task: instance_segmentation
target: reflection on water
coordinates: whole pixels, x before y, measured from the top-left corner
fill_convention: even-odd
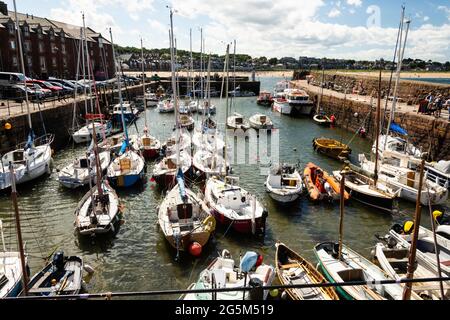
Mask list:
[[[203,250],[201,258],[195,259],[186,255],[178,263],[173,260],[176,253],[166,241],[157,224],[157,208],[164,195],[149,179],[153,163],[147,163],[146,183],[131,189],[116,190],[125,207],[124,222],[115,235],[94,238],[80,239],[74,233],[74,211],[78,202],[87,190],[69,190],[62,188],[56,180],[57,172],[45,179],[41,179],[32,184],[19,187],[19,203],[24,237],[26,241],[32,273],[37,272],[44,264],[43,256],[48,256],[56,249],[62,249],[69,254],[82,255],[87,263],[96,269],[86,288],[91,292],[116,291],[134,291],[158,289],[184,289],[193,281],[213,257],[226,248],[237,258],[247,250],[255,250],[264,254],[265,263],[273,263],[275,241],[281,240],[315,264],[312,248],[317,242],[338,239],[339,204],[312,204],[305,195],[289,206],[276,204],[266,193],[264,186],[265,178],[256,165],[235,165],[233,174],[240,177],[240,184],[249,191],[256,194],[269,211],[266,234],[264,239],[245,237],[219,227],[215,236]],[[235,110],[247,117],[262,112],[271,117],[275,127],[280,129],[280,161],[295,163],[299,160],[302,166],[311,161],[328,171],[339,169],[343,164],[313,152],[312,138],[324,135],[348,142],[355,134],[337,129],[324,128],[315,124],[309,118],[292,118],[274,113],[268,108],[256,105],[256,97],[236,98]],[[367,256],[375,242],[374,234],[386,232],[393,222],[412,216],[415,204],[400,201],[401,211],[394,216],[380,213],[354,201],[345,205],[344,242]],[[160,114],[153,109],[147,109],[147,117],[151,133],[163,140],[171,135],[174,122],[174,114]],[[11,248],[15,248],[15,232],[13,212],[9,195],[0,195],[0,217],[3,221],[6,241]],[[83,154],[85,146],[59,151],[54,157],[54,168],[61,168],[75,157]],[[371,141],[355,137],[351,145],[352,151],[351,159],[354,163],[359,152],[370,152]],[[223,126],[225,118],[224,101],[215,99],[218,120]],[[277,79],[261,77],[261,89],[271,90]],[[423,224],[429,225],[428,210],[424,208]],[[142,116],[136,124],[141,131],[145,121]],[[133,125],[129,132],[137,131]],[[161,298],[175,298],[172,296],[165,296]],[[202,115],[193,115],[198,119]]]

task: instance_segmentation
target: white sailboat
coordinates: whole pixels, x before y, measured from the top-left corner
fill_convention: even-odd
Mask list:
[[[281,164],[283,165],[278,165],[271,168],[268,175],[265,183],[266,189],[270,197],[276,201],[282,203],[287,203],[292,202],[298,199],[301,195],[303,191],[303,186],[302,179],[299,172],[295,166],[286,164]]]

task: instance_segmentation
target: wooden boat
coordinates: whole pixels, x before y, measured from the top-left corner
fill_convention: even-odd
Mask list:
[[[220,180],[216,177],[212,177],[206,181],[205,194],[205,200],[215,218],[219,223],[228,227],[232,227],[236,232],[248,234],[264,233],[266,220],[268,213],[261,203],[257,199],[256,197],[236,184],[237,178],[233,177],[225,177],[225,181]]]
[[[303,191],[303,186],[302,179],[300,175],[295,166],[286,164],[282,164],[281,166],[272,167],[267,178],[265,183],[266,189],[272,199],[278,202],[285,203],[293,202],[298,199]]]
[[[79,294],[82,288],[83,261],[81,257],[75,256],[65,256],[63,251],[59,251],[54,254],[52,262],[48,264],[30,280],[28,294],[30,296],[44,296],[67,295]]]
[[[221,255],[213,260],[206,269],[201,272],[197,282],[193,283],[189,286],[188,290],[216,288],[237,288],[247,286],[255,287],[260,286],[267,286],[271,285],[275,275],[273,266],[260,263],[259,255],[252,251],[246,252],[240,262],[239,268],[235,265],[235,261],[227,250],[223,250]],[[216,294],[208,293],[190,293],[180,296],[180,300],[266,300],[268,294],[268,290],[250,290],[248,291],[237,291],[217,292]],[[256,268],[254,272],[250,270]]]
[[[350,153],[351,153],[351,149],[347,145],[340,142],[334,139],[326,138],[320,137],[322,138],[313,138],[313,146],[314,150],[330,157],[339,160],[343,160],[348,158]]]
[[[275,257],[277,277],[282,285],[316,284],[327,282],[323,275],[308,261],[282,243],[276,243],[276,252]],[[323,287],[321,288],[287,288],[286,291],[290,298],[294,300],[340,300],[333,287]]]
[[[227,128],[232,129],[239,129],[246,130],[250,128],[249,122],[240,114],[236,113],[234,113],[234,115],[228,117],[227,120]]]
[[[205,203],[191,190],[184,187],[184,182],[182,177],[181,168],[177,176],[177,184],[170,190],[158,208],[158,217],[159,225],[166,239],[170,244],[174,248],[178,251],[188,251],[190,247],[193,243],[198,243],[201,247],[205,246],[215,228],[215,221],[214,217],[210,215],[209,210]]]
[[[266,91],[260,91],[260,93],[256,101],[256,102],[258,105],[269,106],[273,103],[273,98],[270,92]]]
[[[339,199],[340,195],[340,185],[336,179],[332,176],[328,175],[328,173],[313,163],[309,162],[306,166],[304,170],[303,179],[311,200],[315,201],[324,200],[331,201]],[[346,191],[344,194],[344,199],[347,200],[349,199],[349,195]]]
[[[374,253],[374,257],[382,269],[388,274],[391,279],[398,280],[406,278],[408,261],[410,252],[408,248],[394,240],[395,245],[392,245],[391,241],[387,239],[388,245],[386,245],[380,242],[375,245]],[[429,283],[419,282],[412,284],[412,291],[414,295],[417,295],[416,299],[440,299],[441,295],[438,281]],[[419,259],[416,259],[416,266],[414,272],[414,278],[438,278],[438,273]],[[444,282],[444,296],[448,299],[450,296],[450,282]]]
[[[313,119],[315,123],[323,126],[330,126],[332,123],[331,119],[326,115],[324,114],[317,114],[313,116]]]
[[[338,243],[330,242],[323,242],[315,246],[314,251],[324,274],[328,281],[335,283],[358,281],[378,281],[389,280],[388,275],[375,265],[358,253],[352,250],[344,244],[342,246],[342,255],[340,260],[338,257]],[[402,300],[403,287],[398,284],[389,284],[383,285],[379,284],[375,284],[372,288],[367,285],[347,286],[337,287],[337,291],[344,299],[351,300],[382,300],[387,299]]]
[[[110,187],[108,183],[104,182],[101,186],[101,193],[100,195],[98,186],[94,186],[91,190],[87,192],[79,202],[75,211],[75,216],[76,218],[74,224],[77,231],[80,235],[88,235],[101,234],[115,231],[116,225],[121,220],[121,213],[119,207],[119,199],[114,189]],[[94,206],[92,206],[92,201],[94,202]]]
[[[96,181],[96,167],[94,164],[95,160],[91,159],[92,163],[91,169],[89,169],[89,164],[90,160],[86,157],[81,157],[75,159],[72,163],[68,165],[59,171],[57,179],[61,185],[67,188],[73,189],[84,186],[89,185],[89,181],[92,180],[95,185]],[[109,151],[103,151],[99,153],[100,166],[103,173],[106,170],[110,163],[111,159]],[[91,171],[91,174],[88,172]]]
[[[139,181],[143,179],[144,175],[145,162],[142,156],[135,151],[130,149],[128,149],[122,154],[113,160],[107,170],[107,177],[111,185],[119,187],[129,187],[135,184]]]
[[[252,115],[249,119],[249,123],[251,127],[258,130],[261,129],[267,129],[269,130],[273,128],[273,124],[270,118],[267,116],[263,114],[254,114],[256,115]]]
[[[345,184],[346,189],[350,191],[352,198],[367,205],[383,211],[391,213],[396,210],[397,206],[396,199],[398,194],[398,190],[390,188],[378,181],[375,187],[374,180],[367,176],[353,170],[350,170],[346,175]],[[339,182],[341,178],[341,174],[339,170],[333,171],[333,175]]]

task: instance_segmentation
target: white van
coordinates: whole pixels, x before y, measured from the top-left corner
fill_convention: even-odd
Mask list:
[[[19,84],[23,84],[23,83],[26,79],[26,78],[22,73],[4,72],[0,72],[0,86],[10,86]]]

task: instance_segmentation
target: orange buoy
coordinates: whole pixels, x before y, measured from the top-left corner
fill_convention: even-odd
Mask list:
[[[202,246],[198,242],[194,242],[190,244],[189,248],[189,252],[192,256],[196,257],[200,256],[200,255],[202,251]]]
[[[10,130],[12,127],[12,125],[8,122],[6,122],[4,126],[6,130]]]

